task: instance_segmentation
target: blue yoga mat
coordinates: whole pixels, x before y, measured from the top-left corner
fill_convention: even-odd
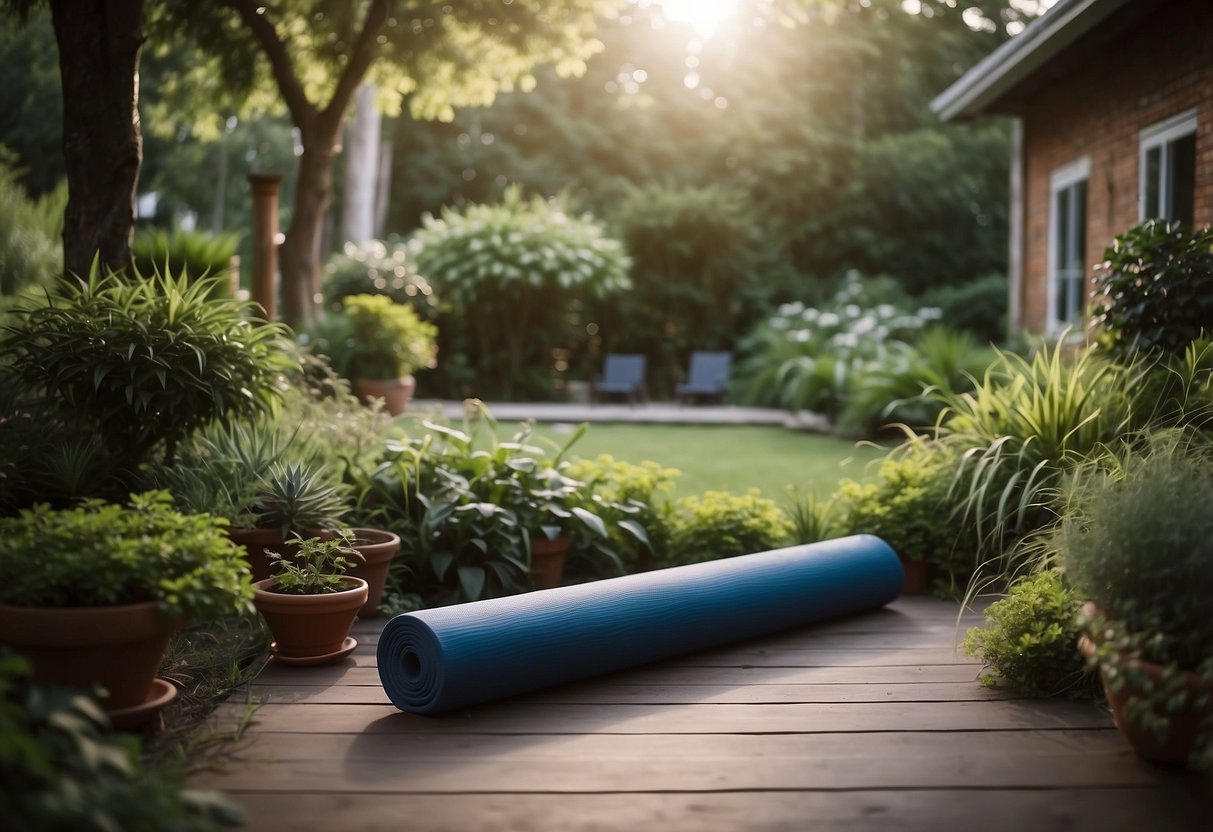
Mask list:
[[[419,714],[434,714],[660,660],[882,606],[898,597],[905,576],[897,556],[886,542],[869,534],[564,587],[398,615],[385,624],[377,649],[378,668],[384,689],[398,709]]]

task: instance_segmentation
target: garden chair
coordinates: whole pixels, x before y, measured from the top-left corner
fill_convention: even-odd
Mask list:
[[[619,395],[626,396],[632,405],[641,400],[647,400],[647,390],[645,384],[646,358],[640,354],[607,354],[605,358],[603,372],[594,379],[591,390],[591,402],[601,401],[604,395]]]
[[[708,352],[696,351],[691,355],[687,380],[676,386],[676,394],[680,400],[692,401],[696,396],[722,398],[726,395],[731,362],[731,354],[727,352]]]

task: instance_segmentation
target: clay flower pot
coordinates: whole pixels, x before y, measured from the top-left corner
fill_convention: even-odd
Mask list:
[[[281,593],[270,590],[273,578],[255,582],[254,604],[265,620],[275,640],[272,649],[276,658],[288,663],[320,663],[337,659],[354,650],[356,642],[348,636],[359,610],[367,600],[367,582],[362,578],[346,577],[352,588],[336,592],[302,595]]]
[[[401,542],[399,536],[389,531],[365,528],[354,528],[351,546],[363,556],[363,560],[357,561],[346,571],[347,575],[365,580],[368,585],[368,597],[357,615],[362,616],[374,615],[381,601],[391,562],[399,550]]]
[[[531,555],[531,576],[536,589],[548,589],[560,586],[566,557],[571,544],[571,537],[563,536],[550,540],[544,537],[532,536],[530,541]]]
[[[158,605],[153,602],[105,607],[77,608],[34,608],[0,605],[0,641],[9,644],[29,659],[35,682],[90,690],[98,684],[106,691],[98,701],[108,713],[120,712],[129,717],[122,727],[133,727],[153,715],[177,691],[168,683],[155,678],[171,636],[178,628],[163,619]],[[162,699],[155,708],[145,707]]]
[[[355,377],[352,382],[352,391],[363,404],[369,404],[373,398],[382,398],[385,402],[385,408],[390,415],[395,416],[405,411],[416,387],[415,379],[411,375],[395,379],[372,379]]]
[[[1169,730],[1163,739],[1128,717],[1128,707],[1134,701],[1150,696],[1126,676],[1120,691],[1114,691],[1108,686],[1101,663],[1100,672],[1106,694],[1117,727],[1139,756],[1155,762],[1177,766],[1186,766],[1193,751],[1201,722],[1213,718],[1213,686],[1195,674],[1188,672],[1182,673],[1187,694],[1185,707],[1168,715],[1163,711],[1160,704],[1155,706],[1155,714],[1169,717]],[[1164,667],[1144,660],[1123,658],[1122,664],[1130,665],[1145,675],[1156,690],[1162,685]],[[1097,647],[1089,637],[1083,636],[1079,643],[1080,652],[1089,660],[1094,657]],[[1196,699],[1205,698],[1203,706],[1197,708]]]
[[[931,579],[931,564],[925,560],[916,560],[899,556],[905,577],[902,590],[902,594],[913,595],[921,595],[929,592]]]

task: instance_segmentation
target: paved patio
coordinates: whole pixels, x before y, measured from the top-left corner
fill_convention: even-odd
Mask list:
[[[252,832],[316,828],[322,824],[350,832],[425,830],[894,830],[1014,830],[1208,830],[1213,813],[1213,780],[1167,771],[1140,761],[1124,743],[1105,712],[1085,704],[1021,700],[977,683],[979,667],[955,648],[959,612],[953,603],[908,596],[882,610],[442,716],[424,717],[400,713],[386,700],[375,665],[375,647],[383,620],[363,620],[356,625],[357,652],[335,665],[310,668],[271,666],[220,710],[216,719],[229,724],[241,719],[247,695],[265,702],[227,769],[198,779],[196,785],[221,788],[247,810]]]
[[[661,424],[748,425],[776,425],[816,431],[829,431],[829,422],[819,415],[803,411],[794,414],[784,410],[726,405],[685,405],[674,402],[647,402],[634,405],[611,403],[602,404],[537,402],[531,403],[487,403],[490,413],[500,421],[524,421],[531,419],[541,423],[619,422]],[[455,423],[464,417],[465,405],[462,401],[419,399],[410,403],[409,412],[415,414],[440,413]]]

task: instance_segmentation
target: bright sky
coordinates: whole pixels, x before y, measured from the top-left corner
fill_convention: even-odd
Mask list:
[[[736,13],[737,0],[658,0],[664,15],[668,20],[685,22],[691,26],[699,37],[705,39],[711,37],[717,29]]]

